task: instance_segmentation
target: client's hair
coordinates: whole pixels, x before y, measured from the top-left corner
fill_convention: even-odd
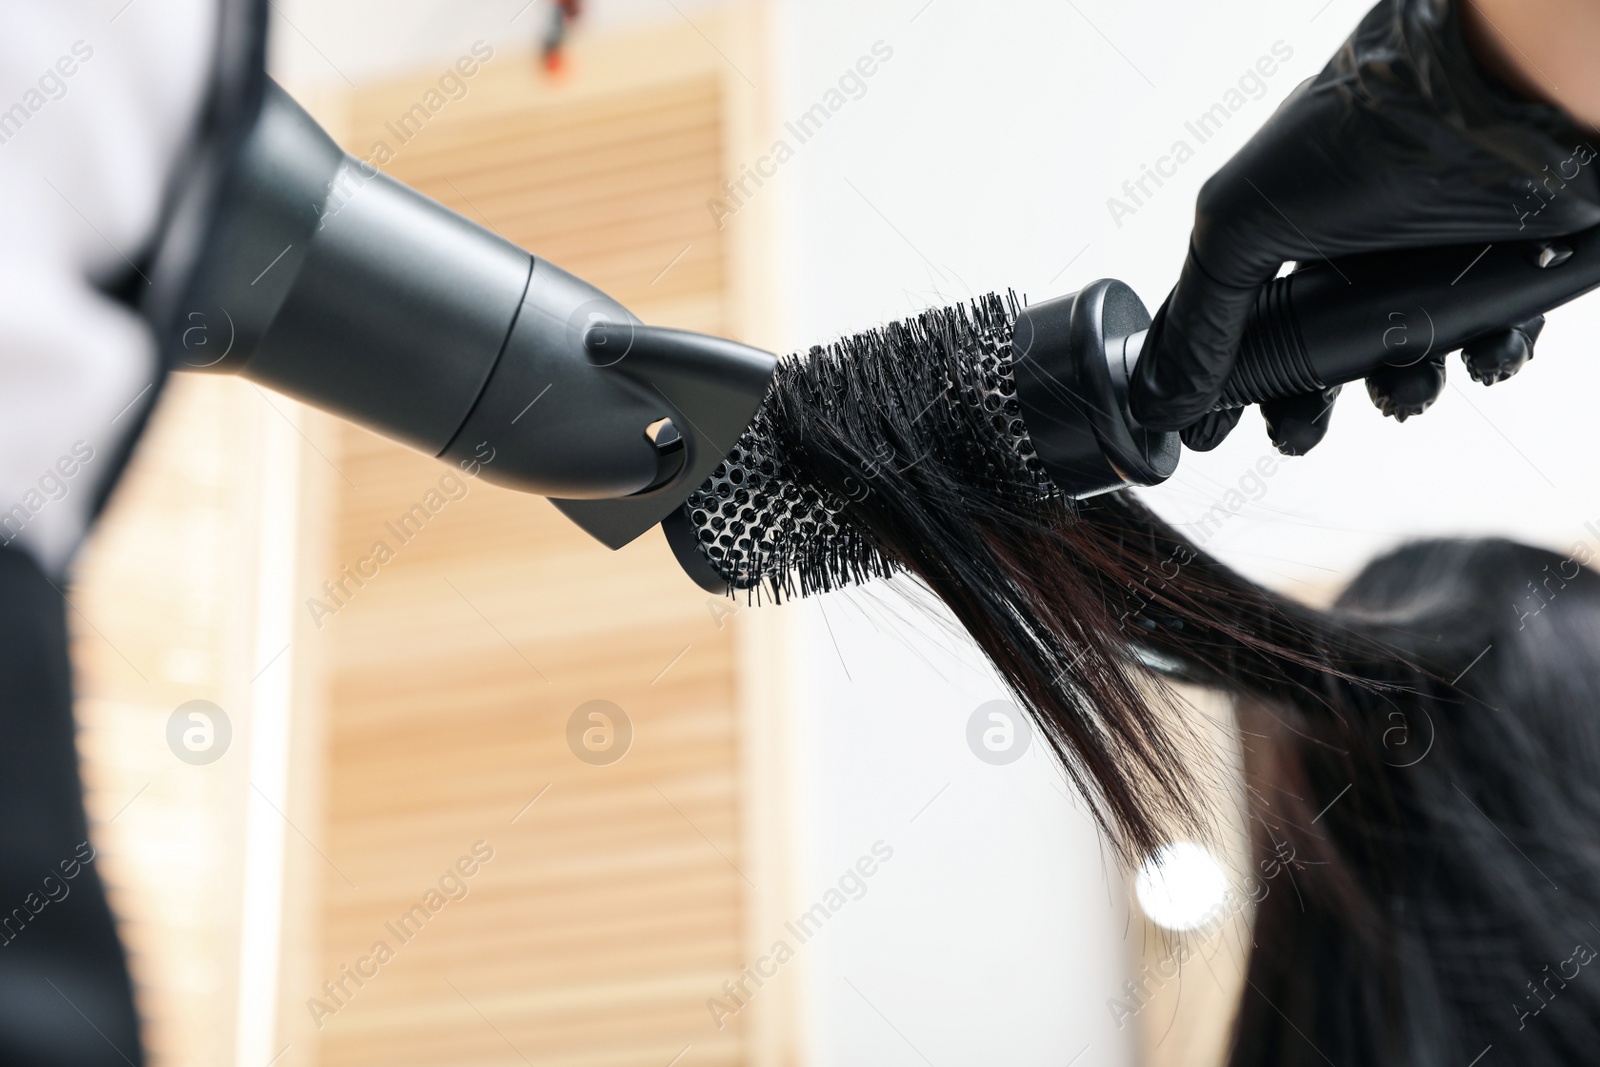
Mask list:
[[[1410,684],[1414,673],[1405,657],[1358,629],[1250,584],[1203,553],[1125,493],[1076,502],[1057,491],[1029,442],[1015,394],[1009,338],[1016,305],[990,296],[840,341],[780,364],[771,394],[744,439],[688,506],[706,553],[735,585],[778,597],[833,588],[875,575],[908,572],[944,601],[1030,712],[1107,835],[1129,859],[1151,851],[1179,828],[1199,828],[1199,795],[1179,724],[1149,683],[1138,653],[1163,655],[1195,678],[1269,700],[1303,697],[1343,680],[1377,686]]]
[[[1275,884],[1259,908],[1233,1065],[1394,1064],[1466,1067],[1492,1043],[1495,1061],[1538,1065],[1587,1061],[1600,1046],[1600,974],[1586,973],[1600,933],[1600,763],[1600,579],[1571,560],[1504,542],[1430,542],[1403,549],[1369,566],[1331,610],[1318,610],[1254,585],[1210,557],[1125,492],[1074,502],[1049,489],[1016,418],[1004,345],[982,347],[1009,315],[997,301],[896,326],[787,363],[741,457],[754,482],[714,485],[690,503],[714,559],[753,559],[769,593],[821,590],[876,574],[907,571],[937,595],[978,643],[1031,714],[1114,843],[1134,858],[1204,824],[1195,754],[1147,666],[1235,695],[1244,736],[1249,808],[1257,860],[1292,856],[1292,889]],[[798,536],[786,543],[770,532],[783,524]]]
[[[1267,701],[1240,700],[1256,854],[1296,855],[1292,888],[1273,887],[1259,906],[1232,1062],[1236,1066],[1382,1063],[1432,1066],[1491,1062],[1536,1065],[1592,1063],[1600,1038],[1600,922],[1600,577],[1576,559],[1500,540],[1421,542],[1396,550],[1367,566],[1339,598],[1328,618],[1386,644],[1414,664],[1398,688],[1382,692],[1341,682]]]
[[[1503,541],[1434,541],[1408,546],[1369,565],[1329,611],[1315,610],[1255,586],[1198,550],[1128,494],[1084,502],[1073,520],[1053,531],[983,528],[959,566],[927,564],[928,547],[913,536],[902,550],[990,655],[1067,759],[1089,752],[1106,758],[1078,765],[1127,842],[1142,846],[1202,820],[1194,809],[1195,745],[1184,743],[1137,664],[1159,662],[1166,673],[1235,694],[1243,740],[1254,867],[1283,869],[1258,908],[1231,1067],[1371,1064],[1464,1067],[1491,1045],[1517,1065],[1588,1064],[1600,1043],[1600,947],[1600,577],[1569,558]],[[1060,702],[1055,686],[1098,713]]]

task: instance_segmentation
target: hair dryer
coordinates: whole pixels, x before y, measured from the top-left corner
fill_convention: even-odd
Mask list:
[[[580,526],[613,549],[632,540],[672,512],[706,477],[747,426],[765,395],[776,361],[769,353],[719,338],[643,324],[602,292],[348,155],[277,84],[268,83],[258,116],[214,178],[209,214],[175,285],[164,285],[151,316],[172,367],[241,375],[449,462],[494,456],[479,472],[487,481],[547,496]]]

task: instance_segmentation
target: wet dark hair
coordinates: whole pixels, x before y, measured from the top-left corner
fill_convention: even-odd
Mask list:
[[[1586,1063],[1600,1044],[1600,975],[1567,976],[1579,946],[1599,945],[1600,807],[1600,724],[1600,579],[1571,560],[1505,542],[1425,542],[1372,563],[1329,610],[1318,610],[1253,584],[1212,558],[1124,491],[1075,502],[1052,489],[1017,417],[1005,337],[1015,308],[992,298],[863,334],[782,364],[773,391],[746,440],[688,507],[717,571],[752,595],[783,597],[904,571],[935,593],[982,649],[1035,722],[1113,843],[1132,861],[1179,836],[1207,834],[1197,746],[1152,670],[1234,695],[1245,745],[1248,805],[1257,860],[1289,856],[1294,892],[1271,891],[1260,906],[1232,1065],[1385,1063],[1465,1067],[1488,1046],[1522,1064]]]

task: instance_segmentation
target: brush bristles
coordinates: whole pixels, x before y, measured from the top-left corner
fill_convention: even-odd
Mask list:
[[[781,363],[767,399],[747,432],[687,505],[705,558],[734,589],[777,600],[828,591],[902,571],[906,563],[888,552],[861,515],[873,511],[868,498],[904,481],[912,466],[922,467],[912,479],[928,491],[961,494],[968,509],[976,502],[1037,521],[1049,514],[1056,522],[1071,516],[1068,504],[1044,472],[1023,425],[1012,375],[1011,337],[1018,310],[1015,296],[987,295],[964,305],[927,311],[915,317],[816,348]]]
[[[1208,820],[1194,770],[1213,766],[1209,748],[1141,665],[1137,653],[1148,648],[1181,669],[1183,676],[1272,702],[1297,693],[1306,708],[1343,684],[1377,688],[1405,672],[1393,654],[1329,618],[1252,585],[1201,551],[1124,491],[1073,501],[1048,478],[1023,424],[1013,377],[1012,331],[1019,310],[1014,297],[989,296],[812,350],[781,364],[762,410],[737,447],[688,504],[704,555],[723,578],[751,598],[801,596],[903,571],[931,592],[974,641],[1034,723],[1108,837],[1131,862],[1176,836],[1204,835]]]
[[[1024,427],[1012,373],[1012,332],[1019,308],[1014,298],[988,297],[841,340],[780,364],[770,393],[751,429],[688,506],[705,556],[724,579],[751,599],[802,596],[904,571],[934,594],[988,657],[1083,793],[1096,819],[1130,856],[1161,843],[1163,826],[1192,825],[1194,809],[1178,746],[1156,725],[1117,619],[1108,613],[1107,576],[1094,565],[1111,547],[1080,529],[1079,506],[1050,481]]]

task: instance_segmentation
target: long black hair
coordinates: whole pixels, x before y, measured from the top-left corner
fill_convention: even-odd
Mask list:
[[[1209,557],[1126,493],[1084,502],[1068,524],[1045,535],[991,530],[986,538],[1001,573],[981,580],[1014,596],[1003,628],[947,573],[930,581],[1022,694],[1049,692],[1012,645],[1018,632],[1051,634],[1097,719],[1048,700],[1029,702],[1070,754],[1092,726],[1122,732],[1119,738],[1091,732],[1089,743],[1143,755],[1196,752],[1135,663],[1161,662],[1165,672],[1234,695],[1243,743],[1254,864],[1291,863],[1294,891],[1270,891],[1258,908],[1230,1067],[1370,1064],[1463,1067],[1490,1050],[1521,1066],[1593,1063],[1600,1041],[1600,908],[1600,576],[1572,557],[1502,541],[1429,541],[1402,548],[1368,566],[1329,610],[1316,610],[1254,585]],[[1133,772],[1098,789],[1129,789],[1117,807],[1144,805],[1157,838],[1209,822],[1188,785],[1211,769],[1171,765],[1174,775]]]
[[[1368,566],[1329,610],[1316,610],[1254,585],[1196,548],[1128,494],[1085,501],[1068,524],[1045,535],[990,531],[986,538],[1001,574],[981,580],[1013,595],[1003,628],[947,573],[930,581],[1022,694],[1050,692],[1012,645],[1017,633],[1047,633],[1100,716],[1094,720],[1048,699],[1029,702],[1069,755],[1092,726],[1124,733],[1088,735],[1118,752],[1194,754],[1136,663],[1160,662],[1165,673],[1230,693],[1237,699],[1254,862],[1292,864],[1293,891],[1270,891],[1257,911],[1230,1067],[1370,1064],[1463,1067],[1492,1049],[1520,1066],[1591,1063],[1600,1044],[1600,910],[1600,577],[1575,558],[1502,541],[1429,541],[1408,546]],[[1172,775],[1134,772],[1094,788],[1129,790],[1118,806],[1145,806],[1156,838],[1208,822],[1188,786],[1208,769],[1171,764]]]
[[[1299,860],[1295,893],[1270,893],[1259,907],[1232,1063],[1236,1066],[1373,1063],[1424,1065],[1593,1063],[1600,1043],[1600,895],[1600,575],[1582,566],[1588,550],[1565,556],[1501,540],[1435,540],[1408,545],[1366,566],[1338,600],[1330,615],[1401,652],[1414,665],[1411,677],[1387,692],[1336,684],[1322,698],[1240,702],[1257,854],[1288,847]]]
[[[1592,1063],[1600,1044],[1600,907],[1600,576],[1572,557],[1503,541],[1428,541],[1407,546],[1369,565],[1329,610],[1317,610],[1256,586],[1206,555],[1126,493],[1085,502],[1055,530],[988,529],[981,539],[990,561],[963,560],[964,581],[942,566],[925,575],[1031,707],[1065,756],[1104,745],[1125,777],[1081,773],[1116,812],[1133,809],[1149,820],[1142,829],[1114,823],[1135,848],[1208,823],[1191,783],[1211,769],[1137,762],[1196,753],[1139,664],[1159,661],[1165,672],[1234,695],[1242,738],[1254,864],[1292,864],[1293,891],[1270,891],[1258,907],[1230,1067],[1372,1064],[1465,1067],[1488,1050],[1519,1066]],[[1097,709],[1092,717],[1055,698],[1054,685]],[[991,565],[981,593],[965,584]]]
[[[751,428],[685,508],[709,563],[735,587],[778,598],[830,589],[879,575],[907,572],[941,599],[990,659],[1035,721],[1110,839],[1128,859],[1150,852],[1180,828],[1197,829],[1203,821],[1189,738],[1138,660],[1140,650],[1183,661],[1188,672],[1266,698],[1301,693],[1333,676],[1383,685],[1387,676],[1410,678],[1398,655],[1361,632],[1247,582],[1197,548],[1125,492],[1075,502],[1057,490],[1027,437],[1011,372],[1015,302],[989,297],[842,340],[781,363],[771,392]]]
[[[1600,1043],[1600,974],[1589,974],[1600,926],[1600,674],[1600,579],[1578,559],[1497,541],[1424,542],[1371,564],[1330,609],[1319,610],[1254,584],[1211,557],[1125,491],[1074,501],[1055,490],[1033,451],[1014,395],[1009,334],[1016,306],[993,297],[862,334],[781,364],[771,395],[745,438],[686,508],[708,561],[734,587],[780,597],[906,571],[940,598],[992,662],[1040,729],[1114,845],[1133,861],[1180,835],[1207,834],[1197,745],[1150,666],[1235,696],[1246,755],[1248,807],[1257,859],[1294,857],[1296,892],[1270,892],[1260,907],[1231,1065],[1370,1064],[1453,1067],[1492,1062],[1544,1065],[1591,1062]]]

